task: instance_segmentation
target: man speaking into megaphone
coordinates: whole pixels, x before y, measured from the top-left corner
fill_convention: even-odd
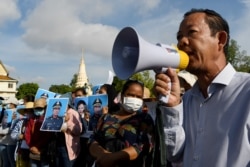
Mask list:
[[[162,120],[164,128],[164,134],[167,153],[167,158],[171,161],[182,161],[184,167],[228,167],[249,166],[250,162],[250,157],[245,155],[250,152],[249,141],[250,135],[250,104],[249,100],[250,94],[250,73],[237,72],[231,64],[227,61],[229,40],[230,36],[228,23],[220,14],[212,10],[206,9],[193,9],[185,13],[177,34],[178,48],[186,52],[189,57],[189,63],[186,70],[197,76],[198,80],[191,89],[186,92],[181,99],[178,76],[174,70],[168,68],[167,72],[156,74],[154,90],[159,94],[169,95],[169,101],[166,103],[160,103],[159,111],[162,115]],[[171,82],[171,88],[167,84]]]

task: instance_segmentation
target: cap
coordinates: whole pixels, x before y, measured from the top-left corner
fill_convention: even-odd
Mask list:
[[[56,101],[58,102],[54,103],[53,108],[60,107],[62,106],[62,103],[60,101]]]
[[[43,93],[43,95],[42,93],[40,97],[42,98],[46,98],[47,100],[48,96],[49,98],[48,93]]]
[[[102,101],[98,98],[94,100],[93,105],[94,106],[101,106],[102,105]]]
[[[47,104],[46,99],[44,98],[40,98],[36,100],[35,100],[34,104],[34,108],[44,108]]]
[[[13,104],[18,105],[18,100],[14,97],[10,97],[6,100],[2,102],[5,104],[11,104],[9,103]]]
[[[21,108],[17,109],[17,112],[21,114],[21,115],[25,115],[24,114],[27,110],[35,108],[34,107],[34,102],[27,102],[24,107],[25,108]]]

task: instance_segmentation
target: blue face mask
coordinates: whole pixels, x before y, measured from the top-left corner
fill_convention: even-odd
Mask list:
[[[44,109],[34,109],[34,114],[37,116],[42,116],[44,113]]]
[[[24,114],[23,119],[27,119],[27,121],[30,117],[30,115],[28,114]]]

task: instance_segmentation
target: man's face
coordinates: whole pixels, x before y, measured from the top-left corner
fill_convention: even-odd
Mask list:
[[[100,114],[102,108],[101,105],[94,105],[93,107],[95,115],[96,114]]]
[[[213,37],[211,33],[210,29],[208,25],[205,21],[205,14],[203,13],[195,13],[188,16],[181,22],[178,33],[177,32],[178,48],[181,50],[185,51],[188,55],[190,60],[189,59],[189,64],[186,70],[194,74],[197,74],[197,72],[204,72],[208,69],[214,66],[216,61],[220,57],[219,55],[219,51],[220,49],[218,43],[219,45],[218,33]]]
[[[56,106],[53,108],[53,115],[56,116],[58,115],[60,111],[60,107]]]

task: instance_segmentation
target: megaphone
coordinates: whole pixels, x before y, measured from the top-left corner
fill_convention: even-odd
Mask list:
[[[154,45],[146,41],[142,38],[140,36],[136,31],[136,30],[131,27],[124,27],[118,34],[116,38],[113,46],[112,55],[112,63],[113,69],[117,77],[121,79],[126,79],[135,73],[145,70],[153,70],[158,71],[164,68],[169,67],[179,69],[184,69],[188,66],[189,59],[186,53],[180,50],[176,47],[163,44],[158,44]]]

